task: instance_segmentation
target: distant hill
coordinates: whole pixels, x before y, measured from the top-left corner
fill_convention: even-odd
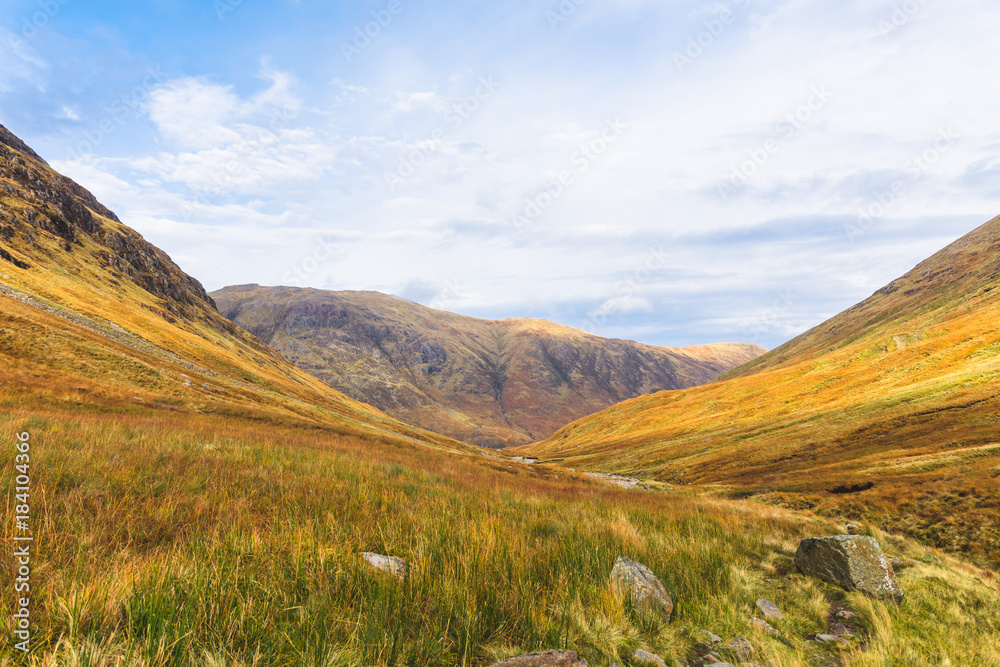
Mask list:
[[[247,285],[224,288],[211,294],[223,314],[261,339],[302,368],[341,391],[407,422],[481,446],[494,447],[522,444],[547,437],[560,426],[626,399],[664,389],[684,388],[702,384],[766,352],[759,346],[737,343],[684,348],[655,347],[627,341],[606,339],[544,320],[482,320],[431,309],[400,298],[373,292],[333,292],[300,288]]]
[[[998,217],[946,248],[861,303],[709,385],[684,391],[666,392],[629,401],[566,426],[548,440],[522,449],[522,453],[581,469],[638,474],[669,482],[738,485],[744,494],[789,492],[799,497],[788,501],[814,507],[855,504],[857,513],[887,506],[903,528],[930,540],[976,542],[969,534],[985,537],[975,548],[993,550],[993,560],[1000,559],[1000,506],[994,493],[1000,473],[1000,221]]]
[[[23,142],[0,125],[0,361],[6,408],[51,406],[73,410],[96,405],[119,414],[147,410],[163,410],[193,414],[229,414],[269,420],[294,419],[351,433],[398,437],[454,446],[460,444],[401,424],[369,406],[349,398],[304,373],[260,341],[222,317],[200,283],[182,271],[164,252],[147,242],[81,186],[59,174]]]

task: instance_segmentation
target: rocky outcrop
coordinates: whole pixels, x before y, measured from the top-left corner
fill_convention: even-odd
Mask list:
[[[144,240],[140,234],[122,224],[117,216],[80,185],[52,170],[47,163],[4,127],[0,126],[0,261],[25,270],[36,264],[48,264],[62,253],[91,253],[95,269],[107,271],[113,281],[129,281],[160,298],[165,317],[209,319],[218,327],[233,333],[235,328],[218,315],[213,301],[198,281],[185,273],[161,250]]]
[[[620,556],[611,571],[610,584],[616,594],[627,599],[635,610],[641,614],[669,621],[674,607],[673,602],[660,581],[645,565]]]
[[[873,537],[842,535],[822,538],[810,538],[802,540],[795,555],[794,563],[800,572],[840,586],[848,591],[859,591],[878,599],[900,602],[905,595],[897,580],[893,569],[877,541]]]

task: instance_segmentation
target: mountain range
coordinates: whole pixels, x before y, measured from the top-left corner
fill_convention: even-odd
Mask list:
[[[720,664],[833,665],[1000,665],[1000,488],[1000,217],[976,230],[865,301],[771,352],[740,344],[670,349],[602,339],[542,320],[481,321],[432,310],[387,295],[242,286],[211,294],[80,186],[59,174],[15,136],[0,126],[0,426],[19,446],[0,448],[0,487],[7,554],[0,566],[31,585],[1,606],[0,664],[27,664],[8,620],[25,611],[33,665],[361,665]],[[868,544],[905,597],[900,605],[808,573],[797,565],[800,548],[826,534],[836,543]],[[669,597],[671,618],[647,616],[638,602],[651,591]],[[589,410],[596,410],[539,441],[497,452],[469,445],[528,441]],[[641,588],[621,594],[623,565]],[[428,428],[401,422],[368,403],[378,403]]]
[[[373,292],[333,292],[311,289],[247,285],[224,288],[211,294],[221,313],[302,368],[347,395],[370,404],[403,421],[480,446],[499,447],[523,444],[548,437],[563,425],[621,401],[660,390],[685,388],[703,384],[767,351],[761,346],[738,343],[671,348],[607,339],[545,320],[513,319],[496,321],[477,319],[428,308],[400,298]]]

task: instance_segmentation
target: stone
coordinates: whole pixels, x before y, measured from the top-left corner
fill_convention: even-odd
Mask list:
[[[758,599],[756,603],[757,607],[763,614],[766,620],[779,620],[783,618],[783,615],[779,608],[772,602],[765,599]]]
[[[749,622],[751,626],[761,630],[775,637],[779,637],[781,633],[767,622],[762,619],[754,618],[750,618]]]
[[[718,650],[735,652],[741,660],[744,660],[754,653],[754,648],[751,642],[745,638],[737,637],[728,645],[722,647]]]
[[[707,630],[702,630],[701,633],[707,637],[708,641],[714,644],[722,643],[722,638]]]
[[[808,538],[801,541],[794,559],[796,567],[803,573],[840,586],[849,591],[858,591],[877,599],[900,602],[905,595],[896,578],[894,570],[875,539],[871,537],[842,535],[822,538]]]
[[[852,523],[846,524],[846,530],[848,535],[859,535],[861,528],[857,525]]]
[[[399,579],[404,579],[411,570],[410,565],[403,559],[396,557],[365,552],[361,553],[361,557],[369,563],[374,568],[387,573]]]
[[[630,657],[631,663],[638,666],[653,667],[666,667],[665,661],[658,655],[642,650],[635,650]]]
[[[660,618],[665,622],[669,621],[674,607],[673,602],[660,581],[646,566],[624,557],[618,557],[610,575],[610,583],[612,588],[619,596],[628,597],[634,609],[642,614]]]
[[[837,612],[836,616],[838,619],[847,620],[854,618],[855,614],[852,612],[846,610],[842,610]]]
[[[579,658],[577,653],[572,651],[561,652],[557,651],[548,651],[524,655],[494,664],[490,667],[587,667],[587,662]]]

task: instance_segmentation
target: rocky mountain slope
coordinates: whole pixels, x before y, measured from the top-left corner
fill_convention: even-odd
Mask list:
[[[769,494],[777,500],[815,508],[846,507],[859,516],[881,512],[893,525],[924,538],[1000,560],[1000,506],[995,495],[1000,466],[1000,224],[999,217],[949,246],[856,306],[708,386],[638,398],[566,426],[548,440],[520,450],[525,454],[583,469],[651,476],[666,482],[736,485],[742,494]]]
[[[602,338],[544,320],[480,320],[431,309],[402,299],[373,292],[332,292],[310,289],[246,285],[230,287],[211,293],[221,312],[324,382],[399,419],[476,445],[492,447],[522,444],[551,435],[560,426],[626,399],[664,389],[683,388],[703,384],[765,352],[763,347],[737,343],[684,348],[665,348]]]
[[[120,411],[160,409],[205,413],[240,414],[270,419],[302,419],[348,431],[423,439],[452,446],[458,444],[398,423],[373,408],[342,395],[292,365],[274,351],[220,315],[200,283],[177,267],[166,254],[143,239],[79,185],[59,174],[6,128],[0,126],[0,365],[7,406],[51,404],[73,409],[92,404]]]

